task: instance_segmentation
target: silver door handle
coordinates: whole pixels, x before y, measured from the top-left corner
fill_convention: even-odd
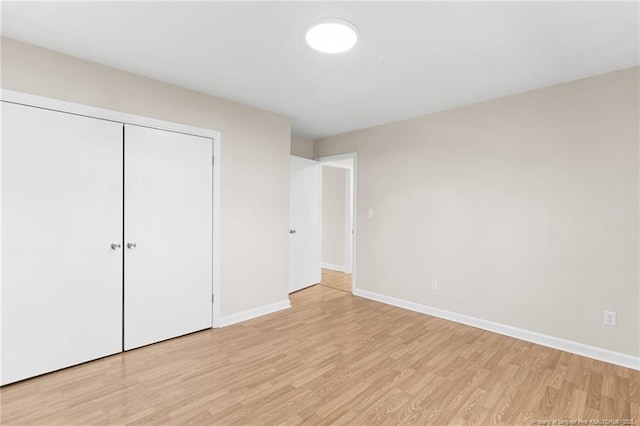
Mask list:
[[[114,242],[112,243],[111,244],[111,249],[114,250],[119,250],[121,248],[121,244],[119,243]]]
[[[127,246],[129,249],[133,249],[137,247],[136,243],[134,242],[129,242],[128,241]]]
[[[296,232],[296,230],[292,229],[289,230],[290,234],[295,234]]]

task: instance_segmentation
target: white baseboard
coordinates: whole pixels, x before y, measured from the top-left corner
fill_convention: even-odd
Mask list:
[[[392,297],[365,290],[354,288],[352,294],[365,298],[413,311],[433,316],[511,337],[579,355],[640,371],[640,357],[638,357],[556,337],[535,332],[503,324],[481,319]]]
[[[286,300],[267,305],[230,315],[221,317],[219,321],[218,327],[223,327],[227,326],[252,319],[286,309],[290,308],[291,306],[289,299]]]
[[[322,264],[321,262],[321,267],[325,269],[335,270],[336,271],[344,272],[346,271],[346,267],[343,265],[337,265],[323,262]]]

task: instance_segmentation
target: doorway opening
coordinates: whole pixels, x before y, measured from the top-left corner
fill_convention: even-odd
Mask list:
[[[321,263],[322,271],[321,284],[335,289],[352,293],[355,286],[355,201],[356,153],[350,153],[315,159],[321,164],[322,184],[321,218],[322,224],[321,247]]]

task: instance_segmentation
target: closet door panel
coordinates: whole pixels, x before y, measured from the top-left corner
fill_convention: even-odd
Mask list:
[[[130,349],[211,327],[212,311],[212,139],[132,125],[125,125],[125,262],[124,333],[125,349]]]
[[[1,343],[1,383],[5,384],[119,352],[122,348],[122,250],[113,250],[110,244],[122,242],[122,187],[123,124],[42,109],[2,102],[1,189],[1,238],[2,242],[1,287],[2,330]]]

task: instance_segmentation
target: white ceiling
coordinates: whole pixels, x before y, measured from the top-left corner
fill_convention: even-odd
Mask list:
[[[70,2],[14,3],[2,2],[2,35],[142,75],[289,116],[295,133],[315,138],[394,121],[633,66],[640,65],[638,2],[541,3],[475,2],[470,3],[366,2],[215,3],[207,2]],[[353,51],[331,56],[313,51],[305,45],[304,32],[310,24],[322,17],[340,17],[355,23],[361,36]]]

